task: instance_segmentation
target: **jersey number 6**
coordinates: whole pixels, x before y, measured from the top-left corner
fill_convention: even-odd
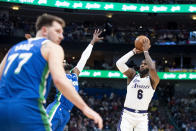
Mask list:
[[[139,89],[138,92],[137,97],[138,99],[142,99],[143,95],[142,92],[143,94],[143,90]]]

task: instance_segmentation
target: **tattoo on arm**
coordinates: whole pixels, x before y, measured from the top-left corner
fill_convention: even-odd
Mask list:
[[[151,78],[154,90],[155,88],[156,90],[156,87],[158,84],[160,80],[157,73],[155,68],[155,64],[153,62],[148,52],[144,52],[146,62],[149,68]]]
[[[148,52],[144,52],[145,59],[149,68],[150,69],[154,69],[155,67],[153,62]]]

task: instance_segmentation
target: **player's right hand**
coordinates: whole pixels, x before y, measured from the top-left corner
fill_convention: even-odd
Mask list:
[[[148,51],[150,48],[151,47],[149,39],[143,39],[143,51]]]
[[[98,128],[101,129],[103,128],[103,121],[100,115],[96,112],[87,106],[82,110],[85,115],[89,118],[95,121],[93,122],[97,124],[98,124]]]

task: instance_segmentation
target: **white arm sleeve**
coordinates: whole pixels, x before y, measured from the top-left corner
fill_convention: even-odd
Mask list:
[[[129,69],[127,65],[125,64],[135,53],[132,51],[129,52],[120,58],[116,63],[117,68],[123,73],[127,71]]]
[[[83,52],[79,61],[76,66],[80,72],[82,71],[87,61],[91,54],[93,46],[92,44],[89,44],[85,50]]]

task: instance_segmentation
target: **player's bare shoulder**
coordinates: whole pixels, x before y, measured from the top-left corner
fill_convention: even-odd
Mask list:
[[[47,61],[48,59],[49,52],[50,53],[63,53],[63,50],[61,46],[52,42],[53,41],[48,40],[44,42],[41,48],[41,52],[43,56]]]

